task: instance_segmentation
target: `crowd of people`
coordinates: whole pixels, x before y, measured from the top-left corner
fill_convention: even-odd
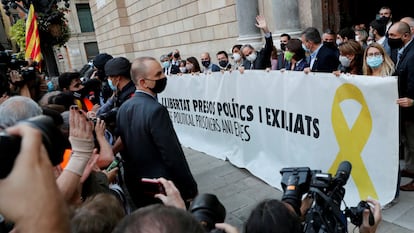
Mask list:
[[[414,177],[414,126],[413,122],[414,86],[414,47],[412,41],[414,30],[414,19],[409,17],[393,22],[390,8],[384,7],[378,12],[381,17],[372,21],[368,30],[362,26],[341,29],[338,33],[328,30],[321,35],[317,28],[305,28],[298,39],[286,34],[280,36],[280,52],[274,47],[272,35],[263,16],[256,16],[256,26],[264,32],[265,45],[259,51],[250,44],[232,46],[230,57],[224,49],[216,53],[217,64],[213,63],[209,52],[200,53],[201,66],[196,57],[182,58],[178,50],[162,55],[159,60],[152,57],[141,57],[131,61],[124,57],[114,57],[106,53],[98,54],[93,61],[93,70],[87,75],[76,72],[66,72],[53,79],[47,80],[41,75],[30,76],[20,70],[15,70],[2,66],[2,79],[6,79],[6,85],[1,84],[0,113],[0,128],[7,139],[20,138],[18,148],[4,149],[8,142],[2,139],[2,151],[11,162],[10,172],[0,179],[0,213],[5,218],[1,221],[0,232],[7,232],[12,229],[16,232],[204,232],[203,225],[188,210],[199,193],[197,184],[192,174],[166,108],[158,102],[157,95],[165,89],[168,76],[188,73],[193,74],[226,71],[241,71],[252,69],[313,72],[330,72],[337,76],[342,74],[369,75],[381,77],[394,75],[398,76],[401,142],[407,167],[401,169],[401,176]],[[244,232],[274,232],[275,228],[290,232],[302,232],[300,213],[296,213],[290,204],[276,200],[265,200],[256,207],[245,224]],[[375,221],[374,226],[368,223],[369,210],[364,211],[360,232],[375,232],[381,220],[381,207],[377,201],[369,200]],[[50,118],[54,127],[59,128],[63,136],[59,143],[46,124]],[[229,233],[236,233],[237,229],[225,223],[217,223],[215,227]],[[414,181],[399,187],[405,191],[414,191]],[[8,64],[3,53],[0,64]]]

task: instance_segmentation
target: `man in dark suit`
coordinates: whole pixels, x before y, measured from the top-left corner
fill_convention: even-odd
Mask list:
[[[404,154],[405,158],[405,166],[401,172],[401,176],[405,176],[414,177],[414,106],[413,108],[414,100],[414,46],[409,25],[403,22],[395,22],[390,28],[388,32],[389,34],[388,43],[391,49],[398,49],[396,71],[396,75],[398,75],[398,83],[399,99],[396,100],[400,108],[400,137],[404,144],[406,153]],[[401,190],[406,191],[414,191],[414,180],[409,183],[400,187]]]
[[[261,29],[262,29],[265,34],[265,47],[258,52],[256,52],[254,48],[249,44],[243,45],[241,49],[242,54],[246,58],[242,65],[247,69],[262,69],[271,68],[271,55],[273,48],[273,42],[271,33],[268,28],[266,21],[264,17],[260,15],[256,17],[256,26]]]
[[[280,35],[280,47],[281,51],[277,53],[277,70],[284,69],[286,66],[286,60],[284,54],[286,50],[286,46],[287,46],[289,40],[291,40],[291,36],[289,34],[285,33],[284,33]]]
[[[180,71],[179,66],[174,64],[171,60],[170,62],[170,57],[167,55],[162,55],[160,58],[161,66],[162,64],[164,74],[167,75],[176,74],[180,73]]]
[[[196,183],[192,175],[183,152],[182,148],[175,131],[167,109],[157,101],[157,94],[163,91],[166,85],[167,80],[160,64],[157,60],[151,57],[142,57],[133,61],[131,68],[131,77],[137,89],[135,95],[120,107],[117,117],[117,124],[123,147],[121,151],[121,155],[124,160],[124,176],[126,186],[135,205],[141,207],[158,201],[150,195],[146,195],[141,179],[144,178],[156,178],[163,177],[174,182],[185,201],[189,201],[196,196],[198,192]]]
[[[339,59],[338,55],[335,50],[332,49],[327,46],[322,44],[320,33],[317,29],[313,27],[309,27],[302,32],[301,37],[302,43],[310,55],[310,61],[309,59],[310,67],[304,69],[305,73],[310,71],[315,72],[332,72],[338,68],[339,63]]]

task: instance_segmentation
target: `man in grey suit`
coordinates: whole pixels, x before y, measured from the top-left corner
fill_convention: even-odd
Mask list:
[[[167,79],[160,64],[155,58],[149,57],[141,57],[133,61],[131,68],[131,77],[137,89],[134,96],[124,103],[120,108],[117,117],[117,125],[123,148],[120,152],[124,162],[124,172],[125,184],[134,203],[138,207],[145,206],[157,202],[153,196],[146,193],[153,190],[146,190],[141,180],[143,178],[156,178],[163,177],[174,182],[185,201],[189,201],[196,196],[198,192],[196,183],[192,175],[175,131],[167,109],[157,101],[156,95],[164,90],[167,82]]]

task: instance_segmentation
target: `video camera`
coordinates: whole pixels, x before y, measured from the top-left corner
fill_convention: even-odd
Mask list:
[[[202,225],[206,232],[213,233],[224,233],[224,231],[219,229],[215,228],[215,224],[224,222],[226,214],[225,208],[215,195],[206,193],[207,194],[201,194],[196,196],[189,207],[189,211],[200,224]]]
[[[53,166],[55,166],[61,163],[63,158],[63,153],[65,149],[65,141],[64,137],[52,118],[48,116],[44,115],[33,117],[26,120],[22,121],[23,124],[27,124],[34,128],[38,129],[41,131],[43,143],[48,153],[51,162]],[[3,131],[0,134],[0,146],[1,150],[0,155],[1,160],[0,165],[0,179],[7,177],[13,168],[15,159],[20,151],[21,137],[7,134],[7,132]]]
[[[14,85],[20,87],[27,83],[28,81],[35,80],[37,76],[36,73],[35,67],[37,64],[35,63],[31,65],[26,61],[17,58],[16,55],[10,55],[8,52],[2,51],[0,53],[0,59],[1,69],[0,69],[3,76],[7,77],[9,81],[10,82]],[[10,71],[14,71],[13,70],[18,72],[21,77],[22,78],[18,81],[12,81],[10,77]]]
[[[330,173],[323,173],[319,170],[311,170],[307,167],[301,167],[283,168],[280,172],[282,176],[281,184],[284,191],[282,201],[290,204],[300,217],[300,209],[302,197],[306,192],[314,201],[313,206],[306,212],[304,224],[303,232],[308,233],[338,233],[347,232],[347,217],[356,226],[360,226],[362,223],[364,209],[368,209],[370,212],[369,224],[374,226],[374,219],[368,203],[362,200],[356,207],[346,207],[344,211],[340,209],[345,193],[344,187],[349,177],[352,167],[348,161],[343,161],[339,166],[334,178]]]

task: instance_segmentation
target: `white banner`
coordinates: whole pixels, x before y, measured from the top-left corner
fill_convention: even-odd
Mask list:
[[[345,200],[348,205],[355,206],[360,200],[370,197],[378,200],[383,204],[390,202],[394,197],[397,187],[399,159],[398,152],[398,130],[397,81],[395,77],[348,76],[344,75],[338,78],[328,73],[314,73],[306,74],[302,72],[258,71],[245,71],[245,73],[233,72],[176,76],[169,77],[166,90],[158,96],[159,100],[168,109],[176,131],[183,145],[222,159],[228,158],[236,166],[248,169],[251,173],[273,186],[281,189],[281,180],[280,169],[287,167],[308,167],[312,170],[320,170],[324,173],[331,173],[334,178],[340,161],[348,160],[352,165],[351,175],[345,187],[346,191]]]

